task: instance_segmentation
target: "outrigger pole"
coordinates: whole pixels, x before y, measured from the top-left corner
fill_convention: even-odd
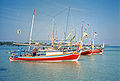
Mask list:
[[[34,8],[33,14],[31,27],[30,36],[29,44],[30,46],[29,45],[28,51],[30,51],[31,43],[33,41],[32,38],[32,34],[34,21],[35,10]]]

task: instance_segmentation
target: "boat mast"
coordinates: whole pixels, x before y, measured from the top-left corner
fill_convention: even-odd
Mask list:
[[[103,41],[102,49],[104,49],[104,43]]]
[[[30,36],[29,45],[30,45],[28,49],[29,52],[31,45],[32,40],[33,42],[32,38],[32,34],[34,21],[35,10],[34,8],[33,14],[31,27]]]
[[[81,32],[81,42],[83,39],[83,25],[82,23]]]
[[[57,41],[58,37],[57,32],[57,27],[55,22],[55,30],[56,28],[55,38]]]
[[[81,27],[81,40],[80,41],[81,43],[80,43],[80,48],[82,48],[82,44],[84,44],[82,43],[83,42],[83,23],[82,23],[82,27]],[[82,21],[83,22],[83,21]]]
[[[52,33],[52,42],[51,46],[53,47],[54,43],[54,15],[53,17],[53,22]]]
[[[68,12],[66,25],[66,30],[65,28],[66,32],[65,30],[65,35],[64,42],[65,40],[67,35],[67,31],[68,23],[70,12],[70,8],[69,6]]]
[[[73,31],[73,29],[65,39],[66,42],[71,35]]]
[[[94,48],[94,41],[96,33],[96,31],[94,34],[92,46],[92,51]]]

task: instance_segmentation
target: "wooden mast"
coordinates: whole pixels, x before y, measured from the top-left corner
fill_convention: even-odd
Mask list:
[[[82,44],[83,44],[83,23],[82,23],[82,27],[81,27],[81,40],[80,41],[81,43],[80,43],[80,48],[82,48]],[[83,22],[83,21],[82,21]]]
[[[55,22],[55,30],[56,28],[55,33],[56,31],[55,36],[55,40],[59,39],[58,38],[57,31],[57,27]]]
[[[54,43],[54,15],[53,17],[53,22],[52,33],[52,42],[51,46],[53,47]]]
[[[83,25],[82,23],[81,32],[81,42],[83,39]]]
[[[34,8],[33,14],[31,27],[30,36],[29,44],[30,46],[29,45],[28,51],[29,51],[31,46],[31,42],[33,41],[32,38],[32,33],[33,29],[34,21],[35,10]]]
[[[92,46],[92,50],[94,50],[94,41],[96,33],[96,31],[94,34]]]
[[[104,41],[102,47],[104,50]]]
[[[70,8],[69,6],[68,12],[67,19],[65,32],[65,36],[64,41],[65,41],[67,35],[68,23],[70,12]]]

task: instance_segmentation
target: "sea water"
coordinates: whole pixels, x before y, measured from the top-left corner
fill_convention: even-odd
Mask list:
[[[14,46],[0,46],[0,81],[120,81],[120,46],[106,46],[104,50],[104,55],[100,55],[82,56],[80,57],[79,61],[75,62],[10,62],[9,59],[10,55],[8,52],[8,51],[13,50],[17,50],[21,48],[21,45],[20,47]]]

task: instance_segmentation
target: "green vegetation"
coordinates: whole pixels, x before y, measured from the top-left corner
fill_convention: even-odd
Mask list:
[[[14,45],[12,44],[16,42],[12,42],[0,41],[0,45]]]

